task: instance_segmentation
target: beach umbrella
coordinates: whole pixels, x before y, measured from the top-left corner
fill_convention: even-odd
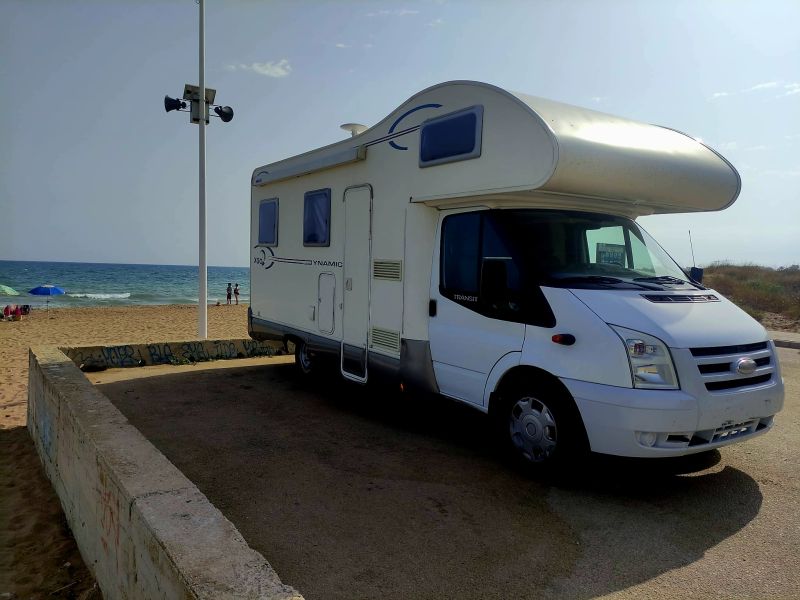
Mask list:
[[[17,291],[10,287],[5,285],[0,284],[0,295],[12,296],[16,296],[20,294]]]
[[[29,290],[29,294],[36,295],[43,295],[47,296],[65,294],[64,290],[58,287],[48,284],[42,285]]]
[[[46,303],[46,309],[49,313],[49,296],[54,295],[61,295],[66,294],[64,290],[58,287],[48,284],[38,286],[30,290],[29,289],[29,294],[43,296],[47,296]]]

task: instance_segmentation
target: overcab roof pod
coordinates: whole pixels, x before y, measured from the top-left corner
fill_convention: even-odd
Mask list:
[[[537,189],[555,193],[623,200],[640,207],[639,214],[723,210],[735,201],[741,189],[741,179],[735,168],[720,154],[698,140],[674,129],[642,123],[591,110],[521,94],[513,94],[552,130],[556,145],[558,159],[551,177]]]

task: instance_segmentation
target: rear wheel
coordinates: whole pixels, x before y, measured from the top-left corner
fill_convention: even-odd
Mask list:
[[[316,362],[309,351],[307,343],[301,340],[295,341],[295,365],[299,372],[304,375],[309,375],[313,373],[315,369],[315,362]]]

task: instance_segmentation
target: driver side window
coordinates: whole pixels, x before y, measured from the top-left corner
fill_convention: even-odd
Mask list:
[[[487,317],[548,327],[555,326],[554,316],[539,286],[527,281],[524,275],[524,257],[509,243],[508,234],[498,216],[490,211],[479,211],[446,216],[442,225],[440,260],[440,293],[456,303]]]

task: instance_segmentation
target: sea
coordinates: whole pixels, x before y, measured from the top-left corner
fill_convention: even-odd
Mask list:
[[[199,295],[199,270],[197,266],[93,263],[5,261],[0,260],[0,284],[7,286],[18,292],[18,296],[4,295],[0,287],[0,309],[7,304],[28,304],[34,307],[76,307],[179,304],[197,304]],[[239,284],[240,292],[239,303],[249,304],[249,267],[208,266],[207,300],[209,304],[226,303],[226,288],[228,283]],[[52,284],[64,290],[64,295],[41,296],[29,295],[28,291],[43,284]]]

